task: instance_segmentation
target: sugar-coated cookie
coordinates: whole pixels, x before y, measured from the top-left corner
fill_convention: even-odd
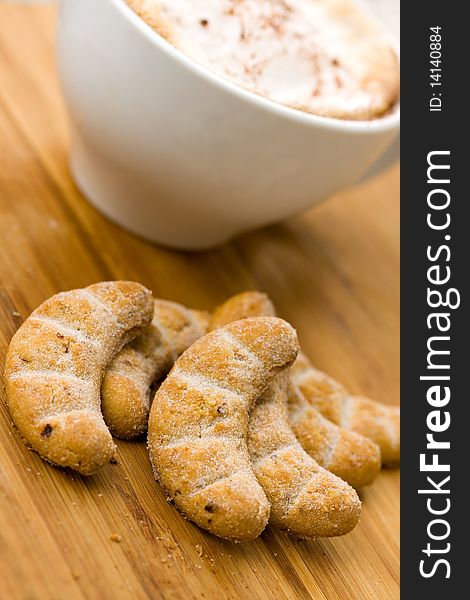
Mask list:
[[[152,320],[154,305],[151,292],[138,283],[122,281],[97,283],[86,288],[60,293],[47,300],[33,312],[13,336],[7,353],[4,377],[9,408],[13,421],[27,444],[52,464],[74,469],[85,475],[91,474],[110,461],[115,451],[115,446],[100,410],[100,390],[105,368],[121,347],[139,334]]]
[[[257,537],[267,524],[269,516],[269,503],[254,474],[247,447],[248,414],[253,404],[276,374],[293,363],[298,351],[297,335],[292,327],[283,320],[272,317],[261,317],[241,320],[214,331],[201,338],[182,354],[157,392],[150,413],[148,433],[148,444],[151,461],[156,477],[180,511],[188,518],[215,535],[235,540],[248,540]]]
[[[297,536],[311,538],[336,536],[346,534],[357,525],[361,510],[361,503],[354,489],[343,480],[322,467],[303,449],[289,425],[287,410],[287,395],[289,384],[289,372],[283,371],[274,380],[257,400],[250,413],[248,433],[248,448],[254,472],[271,505],[270,523]]]
[[[208,330],[209,313],[189,309],[180,304],[156,298],[152,322],[141,335],[128,344],[117,354],[108,367],[102,385],[102,411],[105,421],[113,435],[121,439],[132,439],[146,432],[151,401],[152,385],[166,375],[179,355]]]

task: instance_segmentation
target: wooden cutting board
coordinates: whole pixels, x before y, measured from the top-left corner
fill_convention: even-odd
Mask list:
[[[398,167],[360,188],[342,193],[303,217],[250,234],[217,250],[201,254],[176,253],[151,245],[114,226],[89,206],[72,183],[67,166],[68,132],[54,65],[53,40],[56,13],[54,8],[0,5],[0,369],[9,340],[23,319],[43,300],[54,293],[105,279],[136,279],[155,291],[156,295],[208,310],[231,294],[256,287],[272,296],[280,313],[297,327],[303,347],[318,367],[334,375],[351,389],[392,404],[398,402],[399,376],[399,210]],[[363,515],[355,531],[341,539],[299,542],[269,527],[255,542],[243,545],[220,541],[180,517],[153,479],[144,442],[119,443],[119,461],[89,479],[51,467],[24,446],[11,423],[2,390],[0,404],[0,598],[7,599],[235,598],[398,599],[399,539],[399,471],[384,471],[373,486],[362,491]]]

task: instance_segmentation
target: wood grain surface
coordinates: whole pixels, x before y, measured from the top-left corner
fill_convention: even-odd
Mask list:
[[[397,167],[364,186],[342,193],[303,217],[246,236],[219,249],[202,254],[176,253],[151,245],[114,226],[89,206],[74,186],[67,169],[67,123],[55,73],[53,41],[56,12],[52,7],[23,7],[1,3],[0,8],[0,370],[10,338],[24,318],[44,299],[59,291],[106,279],[135,279],[152,288],[156,295],[207,310],[235,292],[254,288],[266,291],[274,300],[280,313],[298,328],[302,345],[315,363],[352,389],[391,404],[399,401],[399,200]],[[355,531],[341,539],[299,542],[269,527],[257,541],[243,545],[220,541],[184,520],[168,502],[153,479],[144,441],[119,444],[119,461],[89,479],[50,466],[25,447],[12,426],[2,390],[0,406],[0,599],[241,598],[348,600],[399,598],[399,471],[384,471],[374,485],[362,491],[363,515]]]

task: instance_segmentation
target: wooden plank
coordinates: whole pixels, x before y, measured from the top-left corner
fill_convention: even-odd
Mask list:
[[[67,125],[52,58],[55,8],[1,5],[0,10],[0,369],[10,338],[20,323],[43,299],[60,290],[83,286],[102,279],[125,278],[140,280],[158,295],[199,308],[210,308],[232,293],[256,287],[271,294],[281,314],[298,327],[302,345],[317,365],[340,379],[353,390],[392,403],[398,402],[399,253],[398,167],[365,186],[342,193],[305,216],[248,235],[217,250],[200,254],[170,252],[138,239],[108,222],[86,203],[71,181],[67,167]],[[257,541],[245,545],[219,541],[180,517],[153,480],[144,442],[119,443],[119,464],[107,467],[94,477],[85,478],[50,467],[24,446],[12,427],[2,392],[0,407],[0,598],[114,598],[250,598],[387,599],[398,598],[399,473],[385,471],[373,486],[363,491],[364,509],[360,524],[350,535],[335,540],[296,541],[270,527]],[[110,540],[114,532],[122,536],[121,544]]]

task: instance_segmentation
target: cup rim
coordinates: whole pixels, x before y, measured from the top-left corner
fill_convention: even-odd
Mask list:
[[[208,68],[192,59],[171,44],[153,29],[123,0],[109,0],[126,19],[141,33],[146,37],[149,42],[165,53],[189,71],[199,76],[216,87],[236,96],[246,102],[286,119],[307,125],[340,131],[347,131],[351,133],[370,134],[385,132],[392,130],[398,130],[400,122],[400,102],[390,114],[374,120],[367,121],[340,119],[313,114],[292,108],[250,91],[231,81],[220,76]]]

